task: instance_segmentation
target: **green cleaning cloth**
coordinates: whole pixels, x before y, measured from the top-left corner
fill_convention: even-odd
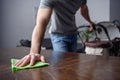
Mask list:
[[[16,67],[15,64],[18,60],[19,59],[11,59],[11,65],[12,63],[11,67],[12,65],[12,71],[15,72],[21,70],[33,68],[35,68],[47,66],[49,65],[49,63],[41,62],[36,62],[33,66],[27,65],[23,67]]]

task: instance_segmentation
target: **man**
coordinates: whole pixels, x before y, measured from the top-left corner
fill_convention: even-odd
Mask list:
[[[44,34],[46,29],[46,27],[51,17],[51,24],[49,32],[50,32],[51,39],[53,46],[53,50],[56,51],[70,52],[74,52],[76,51],[77,41],[77,29],[75,23],[75,15],[76,11],[80,8],[81,15],[83,16],[90,26],[90,30],[94,29],[93,28],[93,24],[91,20],[90,19],[87,5],[86,4],[87,0],[41,0],[40,3],[40,7],[38,11],[36,23],[36,25],[33,31],[32,38],[32,45],[30,50],[30,54],[27,55],[20,60],[16,63],[16,66],[20,66],[20,67],[30,63],[30,65],[32,65],[36,62],[34,61],[42,60],[40,61],[45,62],[45,60],[44,56],[41,56],[40,53],[41,50],[40,50],[43,38],[44,38]]]

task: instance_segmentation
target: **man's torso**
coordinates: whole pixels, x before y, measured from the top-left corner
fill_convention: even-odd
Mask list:
[[[49,32],[54,34],[58,33],[56,34],[71,34],[76,32],[77,28],[76,29],[75,18],[75,14],[76,12],[84,2],[85,1],[87,0],[48,0],[50,1],[46,0],[43,0],[46,1],[48,1],[49,5],[50,4],[51,4],[53,11],[51,19],[51,24]]]

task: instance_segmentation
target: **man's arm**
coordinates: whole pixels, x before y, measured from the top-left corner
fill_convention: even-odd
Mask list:
[[[31,48],[30,53],[40,53],[40,50],[43,38],[44,38],[44,34],[48,23],[50,19],[52,12],[53,11],[49,8],[42,8],[41,10],[41,7],[38,11],[37,20],[36,21],[36,25],[33,31],[32,38],[32,44]]]
[[[93,30],[93,24],[94,24],[91,20],[89,14],[89,10],[87,5],[85,4],[81,6],[80,9],[81,14],[88,23],[90,26],[90,30]]]
[[[26,65],[27,64],[33,65],[35,62],[36,61],[41,60],[43,63],[45,61],[44,56],[42,56],[40,55],[42,40],[43,40],[45,31],[48,23],[50,19],[52,13],[52,9],[50,8],[39,8],[37,16],[36,24],[34,30],[33,29],[32,39],[32,43],[30,51],[30,54],[27,55],[18,61],[15,65],[16,66],[17,66],[21,67]]]

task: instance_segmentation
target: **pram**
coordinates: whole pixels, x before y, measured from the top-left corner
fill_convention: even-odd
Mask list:
[[[108,52],[110,56],[114,56],[112,55],[117,56],[119,56],[120,55],[119,51],[120,53],[120,38],[118,37],[114,38],[116,39],[111,40],[107,29],[105,25],[104,26],[105,22],[107,24],[112,24],[112,26],[117,27],[120,33],[120,24],[118,20],[115,20],[111,22],[110,21],[106,21],[100,22],[94,25],[94,30],[92,36],[94,35],[94,39],[92,40],[90,40],[86,42],[83,41],[83,39],[82,35],[85,35],[84,31],[86,31],[81,28],[86,28],[87,27],[88,29],[89,26],[79,26],[78,29],[78,33],[79,39],[80,39],[82,44],[82,48],[79,49],[81,49],[87,54],[86,52],[90,52],[90,49],[94,49],[92,50],[93,52],[92,53],[88,53],[88,54],[103,55],[100,53],[96,53],[102,49],[106,49],[110,52]],[[107,38],[106,40],[101,39],[99,36],[102,32],[103,30]],[[86,49],[87,49],[90,48],[89,51],[86,51]],[[116,45],[118,45],[117,47],[116,49]],[[97,50],[98,48],[99,50]]]

